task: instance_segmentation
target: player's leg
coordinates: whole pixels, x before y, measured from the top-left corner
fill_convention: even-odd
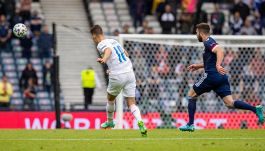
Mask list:
[[[196,105],[197,97],[202,94],[206,92],[208,92],[212,89],[212,85],[210,79],[209,81],[209,77],[207,73],[205,73],[201,78],[201,79],[197,81],[189,91],[188,94],[188,108],[189,120],[188,124],[179,128],[182,131],[194,131],[194,120],[196,109]]]
[[[194,118],[196,110],[197,95],[193,88],[191,88],[188,94],[188,108],[189,120],[188,125],[193,125],[194,123]]]
[[[145,126],[143,121],[142,120],[140,111],[137,105],[136,104],[135,98],[136,84],[135,76],[133,72],[131,72],[126,74],[125,75],[124,79],[125,78],[127,82],[126,83],[124,86],[123,91],[123,95],[125,96],[127,103],[128,107],[135,118],[137,120],[140,131],[143,137],[147,135],[147,130]]]
[[[133,115],[137,121],[138,122],[142,121],[141,114],[139,109],[137,105],[136,106],[135,97],[126,97],[128,107]]]
[[[114,96],[108,93],[107,95],[108,101],[106,107],[107,115],[107,119],[109,122],[113,122],[113,117],[115,109],[115,100],[116,96]]]
[[[191,88],[188,93],[188,110],[189,120],[188,124],[179,128],[182,131],[192,131],[196,130],[194,128],[194,119],[196,111],[196,109],[197,95],[193,88]]]
[[[133,115],[137,121],[137,123],[139,127],[140,133],[141,131],[142,136],[147,136],[147,128],[145,126],[144,122],[142,120],[141,113],[138,106],[136,104],[135,97],[126,97],[128,107]]]
[[[232,95],[228,95],[228,96],[223,97],[223,100],[225,104],[228,108],[234,108],[238,109],[249,110],[255,113],[256,113],[256,109],[255,107],[250,105],[247,103],[243,101],[237,100],[234,101],[232,97]]]
[[[214,90],[223,100],[225,104],[228,108],[234,108],[238,109],[249,110],[256,114],[258,117],[259,118],[259,122],[263,124],[264,121],[263,112],[262,106],[256,106],[256,107],[249,104],[243,101],[239,100],[234,100],[232,97],[230,87],[230,86],[227,75],[222,77],[222,82],[219,87],[218,87]]]
[[[107,101],[108,99],[106,106],[107,117],[107,121],[102,124],[101,125],[102,128],[113,128],[115,125],[113,121],[113,119],[115,108],[115,100],[117,95],[121,92],[122,88],[121,80],[119,80],[119,76],[114,76],[116,77],[109,77],[109,82],[107,90]]]
[[[237,100],[234,101],[231,95],[230,95],[223,97],[223,100],[226,106],[230,108],[234,108],[238,109],[249,110],[256,114],[259,120],[259,123],[263,124],[264,122],[263,109],[261,105],[256,106],[256,107],[249,104],[243,101]]]
[[[108,93],[107,96],[108,101],[106,106],[107,120],[107,121],[101,124],[101,127],[104,128],[113,128],[115,125],[113,121],[114,114],[115,110],[115,98],[117,97]]]

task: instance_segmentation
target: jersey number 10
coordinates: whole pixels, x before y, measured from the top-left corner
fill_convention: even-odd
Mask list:
[[[118,55],[119,61],[121,63],[127,60],[126,59],[126,58],[124,53],[121,47],[119,46],[115,46],[114,49],[117,55]]]

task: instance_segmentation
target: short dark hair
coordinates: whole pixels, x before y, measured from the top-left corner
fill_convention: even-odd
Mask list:
[[[210,34],[210,25],[206,23],[199,23],[201,24],[197,24],[196,27],[199,31],[204,33],[205,34]]]
[[[104,34],[103,33],[103,31],[100,25],[94,25],[90,30],[91,34],[100,35]]]

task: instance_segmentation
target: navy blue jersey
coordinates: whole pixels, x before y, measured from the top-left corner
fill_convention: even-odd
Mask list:
[[[227,75],[222,75],[217,71],[216,67],[217,55],[212,51],[217,45],[216,41],[212,38],[210,37],[205,41],[204,42],[205,49],[204,51],[203,58],[205,73],[203,77],[193,85],[193,88],[196,93],[198,96],[206,92],[208,92],[212,90],[216,92],[218,96],[219,96],[222,98],[226,96],[231,95],[230,85],[228,79]]]
[[[213,51],[212,53],[213,48],[217,45],[216,41],[212,38],[210,37],[205,41],[203,42],[205,47],[203,57],[204,68],[206,73],[211,72],[218,72],[216,68],[216,64],[217,58],[216,54]]]

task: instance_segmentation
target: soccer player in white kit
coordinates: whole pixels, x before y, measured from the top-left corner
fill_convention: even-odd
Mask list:
[[[98,25],[95,25],[90,31],[92,35],[93,41],[97,44],[97,48],[102,57],[97,59],[97,61],[103,64],[106,63],[108,67],[109,73],[109,81],[107,91],[107,97],[108,101],[106,106],[107,116],[107,121],[100,125],[103,128],[113,128],[115,125],[113,121],[113,117],[115,109],[115,99],[119,93],[123,90],[123,96],[127,99],[127,104],[138,123],[140,131],[143,136],[147,136],[147,129],[144,124],[142,120],[139,108],[135,105],[135,99],[136,81],[131,61],[128,57],[128,54],[116,40],[112,39],[105,39],[102,28]]]

